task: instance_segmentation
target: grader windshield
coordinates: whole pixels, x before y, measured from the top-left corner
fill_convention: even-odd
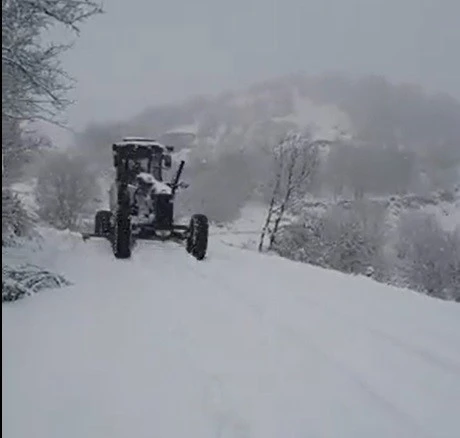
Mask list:
[[[157,181],[162,181],[162,172],[161,157],[152,156],[151,158],[128,158],[127,161],[128,172],[130,176],[129,179],[134,180],[137,175],[142,172],[144,173],[148,173],[154,176]]]
[[[134,180],[139,173],[143,172],[151,174],[159,181],[163,181],[162,169],[171,167],[171,156],[166,148],[162,145],[154,141],[127,140],[113,145],[114,160],[114,164],[117,170],[117,180],[127,179],[130,182]]]

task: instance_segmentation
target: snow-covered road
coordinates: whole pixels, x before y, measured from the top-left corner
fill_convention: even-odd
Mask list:
[[[170,243],[139,243],[130,261],[113,260],[108,243],[94,240],[84,244],[71,235],[51,262],[76,284],[69,288],[46,292],[2,307],[2,430],[6,438],[155,438],[383,438],[456,438],[460,436],[460,306],[378,284],[364,278],[352,277],[234,248],[213,241],[207,261],[199,262],[188,256],[183,248]]]

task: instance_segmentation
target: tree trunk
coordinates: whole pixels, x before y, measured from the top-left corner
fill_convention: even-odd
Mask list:
[[[267,213],[266,219],[263,227],[261,232],[259,244],[258,249],[259,252],[262,252],[264,243],[265,237],[268,231],[273,214],[275,206],[276,195],[277,195],[279,188],[280,183],[280,179],[278,177],[272,194],[272,195]]]
[[[268,249],[271,250],[275,242],[276,235],[278,231],[279,227],[280,224],[285,212],[287,203],[288,203],[292,192],[292,187],[289,187],[286,192],[285,196],[279,210],[278,215],[275,221],[273,229],[271,231],[270,236],[269,245]]]

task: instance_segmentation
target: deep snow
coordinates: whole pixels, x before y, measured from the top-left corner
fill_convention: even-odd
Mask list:
[[[460,432],[460,306],[359,278],[230,247],[216,238],[212,240],[208,259],[201,263],[188,256],[184,249],[171,243],[140,242],[129,261],[114,260],[107,242],[96,240],[84,243],[76,236],[50,234],[47,239],[49,250],[42,253],[48,263],[75,283],[72,287],[42,293],[2,307],[2,432],[9,438],[99,438],[104,437],[237,438],[335,438],[457,438]]]

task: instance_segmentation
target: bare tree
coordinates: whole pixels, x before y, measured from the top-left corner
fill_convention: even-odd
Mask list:
[[[78,156],[73,156],[66,153],[53,151],[49,153],[38,175],[36,190],[36,196],[39,209],[38,213],[43,220],[60,229],[76,229],[79,224],[79,220],[98,194],[98,188],[96,176],[91,169],[87,160]]]
[[[318,168],[319,160],[319,148],[332,142],[325,140],[313,140],[309,135],[305,135],[297,132],[290,132],[285,137],[273,150],[275,171],[272,191],[265,221],[261,234],[259,244],[259,251],[263,250],[264,242],[268,233],[269,237],[269,244],[268,249],[272,248],[278,231],[287,210],[294,199],[305,194],[314,175]]]

